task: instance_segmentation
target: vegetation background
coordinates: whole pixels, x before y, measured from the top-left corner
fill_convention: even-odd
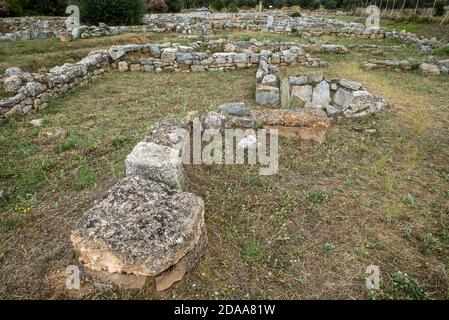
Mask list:
[[[72,4],[79,3],[90,8],[104,8],[107,4],[110,8],[114,8],[118,2],[123,3],[131,12],[135,12],[136,8],[141,8],[139,14],[141,14],[146,10],[152,12],[179,12],[183,9],[188,9],[204,7],[209,7],[219,11],[226,8],[231,12],[235,12],[239,8],[244,9],[257,7],[259,0],[148,0],[125,0],[117,1],[113,0],[109,1],[95,0],[4,0],[0,0],[0,16],[44,15],[50,16],[54,15],[61,16],[65,14],[65,9],[68,4]],[[375,4],[381,7],[387,6],[392,9],[409,8],[435,8],[436,15],[442,15],[444,12],[444,6],[448,4],[448,0],[377,0],[373,1],[359,0],[264,0],[262,4],[266,7],[272,6],[275,8],[298,6],[305,9],[317,9],[321,6],[327,9],[347,9],[357,7],[365,7],[370,4]],[[145,5],[141,4],[145,1]]]

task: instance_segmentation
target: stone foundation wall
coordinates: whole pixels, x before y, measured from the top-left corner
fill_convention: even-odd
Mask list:
[[[281,108],[302,109],[310,109],[316,108],[324,110],[329,117],[362,118],[386,109],[389,105],[383,97],[377,96],[369,92],[359,83],[342,79],[324,79],[322,72],[318,71],[304,75],[286,77],[282,75],[277,67],[269,64],[263,59],[256,74],[256,103],[260,105],[280,106]]]
[[[190,14],[178,14],[146,15],[143,20],[145,26],[121,27],[108,27],[102,24],[98,27],[85,26],[68,31],[76,36],[85,37],[108,35],[124,32],[144,32],[148,31],[157,32],[175,32],[187,34],[201,34],[227,30],[249,30],[262,32],[294,34],[306,37],[312,37],[326,35],[382,39],[393,39],[418,45],[424,53],[429,53],[431,49],[443,45],[436,39],[426,39],[405,31],[387,30],[383,29],[375,30],[366,29],[364,24],[350,22],[350,23],[334,19],[328,19],[305,15],[301,17],[293,18],[281,13],[275,13],[271,16],[266,14],[252,13],[213,15],[188,13]],[[60,20],[52,24],[44,20],[37,20],[30,29],[28,19],[34,18],[13,18],[16,23],[8,22],[12,25],[10,33],[0,34],[0,40],[31,39],[43,39],[54,36],[59,37],[62,32],[66,31]],[[268,22],[268,17],[272,17],[272,21]],[[9,20],[3,19],[4,23]],[[41,28],[42,25],[48,28]],[[21,19],[26,19],[21,23]]]
[[[183,146],[189,144],[193,126],[197,126],[200,133],[207,129],[213,129],[216,134],[221,134],[226,128],[259,128],[260,126],[293,129],[299,139],[322,142],[330,122],[323,110],[314,109],[294,111],[290,110],[249,110],[243,102],[225,104],[218,107],[218,112],[213,111],[203,115],[190,114],[188,120],[175,123],[158,123],[154,127],[151,135],[136,145],[125,161],[126,176],[107,192],[105,196],[81,217],[71,235],[71,241],[83,270],[96,285],[140,289],[146,285],[158,291],[164,291],[180,280],[196,265],[207,250],[207,233],[204,216],[204,201],[193,194],[183,191],[185,176],[180,150]],[[236,139],[236,146],[253,141],[257,137],[245,135]]]
[[[29,113],[33,109],[39,110],[46,107],[51,99],[59,97],[75,87],[84,85],[98,78],[101,74],[114,70],[122,71],[173,72],[224,70],[257,67],[261,57],[273,64],[284,65],[294,63],[309,66],[315,66],[324,65],[321,60],[310,56],[298,47],[292,47],[288,50],[274,51],[262,50],[256,53],[250,50],[243,52],[219,52],[211,54],[204,52],[197,52],[198,44],[191,46],[183,46],[170,43],[166,44],[154,44],[114,46],[107,50],[92,51],[87,57],[74,64],[67,64],[53,68],[49,72],[44,74],[28,73],[14,67],[7,70],[1,81],[6,92],[13,96],[0,100],[0,116],[5,117]],[[133,54],[137,54],[140,58],[132,58]],[[142,54],[146,58],[141,58]]]
[[[418,60],[410,58],[406,60],[387,60],[371,59],[362,63],[361,67],[366,70],[377,69],[391,69],[405,71],[414,70],[418,69],[424,73],[432,74],[437,75],[448,75],[449,71],[449,60],[432,60],[423,62],[419,62]]]

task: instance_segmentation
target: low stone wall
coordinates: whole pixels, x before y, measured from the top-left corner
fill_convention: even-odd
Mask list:
[[[180,150],[186,143],[185,137],[191,137],[193,125],[199,126],[199,130],[213,129],[218,134],[228,128],[258,128],[262,127],[291,129],[280,133],[291,133],[292,128],[299,139],[322,141],[329,126],[329,119],[323,111],[316,109],[294,111],[290,110],[250,110],[242,102],[225,104],[218,107],[218,112],[213,111],[201,116],[190,115],[190,120],[176,123],[159,123],[154,126],[152,134],[136,145],[132,152],[126,158],[126,177],[109,190],[104,197],[82,216],[71,235],[72,244],[85,273],[96,285],[140,289],[146,285],[158,291],[164,291],[183,278],[199,261],[206,252],[207,246],[207,234],[204,217],[204,203],[202,199],[188,192],[183,191],[185,177]],[[241,145],[244,139],[246,144],[250,137],[243,135],[240,139],[236,138],[236,145]]]
[[[269,65],[266,61],[261,61],[256,76],[256,103],[262,105],[280,106],[283,108],[304,109],[316,108],[324,110],[329,117],[362,118],[383,110],[388,107],[388,103],[383,97],[377,96],[369,92],[359,83],[342,79],[324,79],[322,72],[315,72],[304,75],[290,77],[282,76],[277,67]]]
[[[364,24],[351,22],[350,23],[339,20],[322,18],[304,15],[305,16],[293,18],[281,13],[274,13],[271,15],[264,13],[255,15],[248,14],[239,16],[232,20],[226,19],[218,20],[196,19],[192,19],[188,16],[178,15],[153,15],[145,21],[151,31],[160,32],[178,32],[186,34],[206,33],[224,30],[238,30],[242,31],[247,30],[274,33],[278,33],[295,34],[306,37],[311,37],[329,35],[344,37],[353,37],[397,40],[418,45],[424,52],[428,53],[431,49],[443,45],[435,38],[427,39],[405,31],[387,30],[382,28],[378,29],[367,29]]]
[[[37,28],[35,29],[29,29],[0,34],[0,41],[11,41],[20,40],[24,41],[29,40],[44,40],[53,38],[60,39],[65,42],[81,38],[88,38],[117,35],[123,33],[128,33],[147,32],[147,26],[109,26],[101,25],[99,26],[81,26],[77,28],[66,29],[65,27],[54,30],[42,29]]]
[[[387,60],[371,59],[362,63],[361,67],[366,70],[377,69],[383,69],[387,68],[397,70],[413,70],[418,69],[425,73],[437,75],[448,75],[449,71],[449,60],[440,60],[430,59],[429,61],[421,62],[415,59],[410,58],[405,60]]]
[[[324,65],[320,59],[314,58],[297,47],[292,47],[288,50],[274,51],[263,50],[258,53],[250,51],[240,52],[221,52],[210,54],[206,52],[196,52],[197,44],[193,46],[184,46],[169,43],[165,44],[154,44],[114,46],[107,50],[92,51],[87,57],[74,64],[67,64],[53,68],[46,74],[27,73],[15,67],[7,69],[4,76],[1,80],[4,90],[14,96],[0,100],[0,116],[5,117],[29,113],[33,109],[39,110],[46,107],[49,101],[62,95],[75,87],[84,85],[96,79],[102,74],[111,70],[126,71],[171,72],[226,70],[231,70],[241,68],[257,67],[261,57],[274,64],[284,65],[294,63],[310,66]],[[131,58],[132,54],[137,54],[139,58]],[[141,58],[141,54],[148,57]]]
[[[145,26],[121,27],[108,27],[102,24],[98,27],[90,26],[85,26],[71,30],[65,30],[61,25],[60,21],[50,28],[50,23],[43,21],[38,22],[42,25],[48,24],[49,29],[38,27],[28,28],[28,24],[24,22],[22,27],[16,27],[13,33],[0,34],[0,40],[15,40],[16,38],[25,40],[34,39],[44,39],[52,36],[60,37],[61,32],[68,32],[76,38],[107,35],[133,31],[174,32],[189,34],[202,34],[226,30],[249,30],[261,32],[295,34],[306,37],[312,37],[326,35],[331,35],[343,37],[354,37],[397,40],[418,45],[424,53],[430,53],[432,48],[439,47],[443,44],[435,38],[427,39],[405,31],[387,30],[382,28],[377,30],[366,28],[363,24],[304,15],[300,17],[293,18],[280,12],[270,14],[264,13],[220,14],[176,14],[146,15],[143,20]]]
[[[346,54],[350,52],[346,46],[342,45],[318,42],[313,44],[306,44],[296,41],[282,41],[278,42],[267,40],[263,40],[251,39],[247,41],[234,41],[227,39],[215,39],[207,37],[202,37],[204,38],[200,41],[195,42],[199,46],[205,46],[209,50],[219,52],[249,52],[259,53],[265,50],[272,51],[281,51],[293,49],[299,49],[306,53],[325,53]]]

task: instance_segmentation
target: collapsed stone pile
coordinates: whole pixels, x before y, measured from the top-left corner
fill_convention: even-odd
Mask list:
[[[290,77],[282,76],[277,67],[269,65],[267,62],[262,60],[256,75],[256,103],[262,105],[280,105],[284,108],[316,108],[325,110],[329,117],[334,117],[343,116],[347,118],[358,118],[365,117],[388,108],[388,102],[382,97],[373,94],[369,92],[359,83],[342,79],[324,79],[322,72],[315,72],[304,75]]]
[[[438,60],[419,62],[418,60],[411,58],[404,60],[387,60],[371,59],[367,61],[361,63],[361,67],[366,70],[377,69],[383,69],[388,68],[396,70],[411,70],[418,69],[425,73],[437,75],[447,75],[449,72],[449,60]]]
[[[6,117],[28,113],[32,110],[45,108],[50,100],[64,94],[75,87],[84,85],[94,80],[102,74],[111,70],[126,71],[170,72],[191,71],[230,70],[241,68],[257,67],[261,57],[274,64],[286,64],[297,63],[310,66],[318,66],[323,64],[320,59],[314,58],[297,47],[292,47],[288,50],[276,51],[261,50],[260,52],[254,52],[250,50],[243,52],[219,52],[211,54],[204,52],[195,52],[199,45],[185,46],[170,43],[162,44],[131,45],[115,46],[107,50],[99,50],[91,52],[87,57],[74,64],[66,64],[51,69],[48,73],[42,74],[25,72],[18,68],[14,67],[7,69],[4,76],[1,80],[5,91],[14,95],[8,98],[0,100],[0,116]],[[145,55],[149,58],[132,58],[132,54]]]

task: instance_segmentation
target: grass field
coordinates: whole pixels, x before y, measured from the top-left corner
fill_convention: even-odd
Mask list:
[[[0,185],[8,194],[0,203],[0,298],[115,298],[156,299],[160,298],[249,299],[408,299],[449,298],[449,112],[449,83],[445,77],[426,76],[418,72],[400,73],[386,70],[363,71],[358,64],[368,58],[370,54],[353,51],[348,55],[320,55],[331,67],[323,69],[326,76],[344,78],[361,82],[368,90],[385,96],[392,106],[389,111],[362,121],[340,121],[332,125],[324,143],[305,150],[295,140],[281,139],[279,175],[260,177],[256,168],[248,166],[188,166],[188,189],[205,200],[209,244],[207,256],[182,281],[166,292],[157,294],[149,289],[133,292],[120,290],[100,291],[86,283],[79,292],[65,290],[65,268],[76,262],[68,236],[79,217],[124,174],[124,159],[138,141],[144,138],[155,121],[184,117],[191,110],[204,111],[214,109],[221,103],[242,100],[254,108],[254,70],[184,74],[113,73],[52,103],[46,110],[18,119],[9,119],[0,124]],[[129,35],[86,42],[86,46],[74,42],[70,48],[50,41],[33,45],[21,44],[19,57],[9,54],[14,47],[3,46],[0,51],[7,60],[1,66],[20,65],[30,69],[49,68],[69,57],[78,58],[94,48],[108,46],[112,43],[165,41],[176,36]],[[47,127],[62,127],[70,133],[65,140],[49,144],[38,140],[39,130],[28,123],[34,118],[43,118]],[[382,277],[381,291],[369,292],[364,288],[365,268],[371,264],[379,265]],[[386,59],[418,55],[416,48],[407,45],[402,52],[384,54]],[[299,74],[312,70],[293,66],[285,69],[287,74]],[[345,44],[368,43],[373,41],[331,39]],[[252,33],[227,35],[236,38],[252,36]]]

